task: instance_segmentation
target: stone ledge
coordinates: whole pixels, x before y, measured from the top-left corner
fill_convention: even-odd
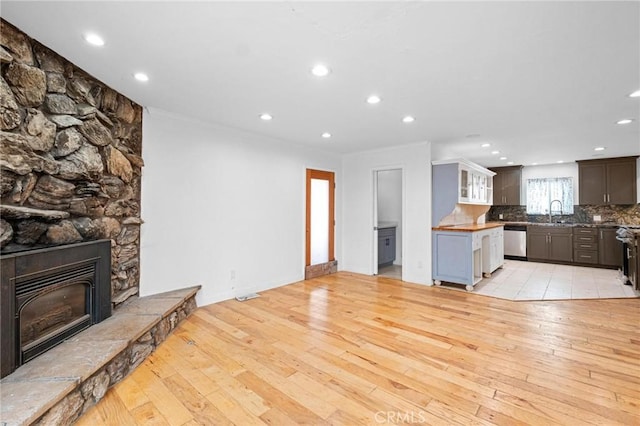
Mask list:
[[[4,218],[17,219],[41,218],[47,220],[56,220],[68,218],[71,213],[59,210],[48,210],[32,208],[22,206],[8,205],[4,204],[0,206],[0,213]]]
[[[306,266],[305,271],[305,280],[306,280],[326,275],[336,273],[337,271],[337,260],[333,260],[326,263],[318,264],[316,265]]]
[[[108,388],[121,380],[138,366],[166,337],[180,322],[196,308],[195,295],[201,286],[197,286],[127,301],[108,319],[87,329],[17,369],[14,373],[0,380],[0,421],[2,426],[40,424],[68,424],[74,421],[87,409],[101,399]]]

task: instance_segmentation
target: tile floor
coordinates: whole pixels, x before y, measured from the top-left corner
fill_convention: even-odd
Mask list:
[[[622,284],[619,271],[615,270],[565,265],[561,265],[511,260],[506,260],[503,268],[499,269],[489,278],[485,278],[475,286],[474,293],[512,300],[550,300],[640,297],[640,293],[636,293],[629,285]]]
[[[390,265],[390,266],[379,268],[378,275],[381,276],[397,279],[401,280],[402,276],[402,266],[400,265]]]
[[[505,259],[504,267],[499,269],[489,278],[485,278],[474,287],[474,293],[500,298],[514,300],[553,300],[640,297],[640,293],[636,293],[629,285],[622,284],[619,271],[615,270],[566,265],[558,265],[545,263],[529,262]],[[379,269],[377,275],[401,280],[402,270],[402,265],[392,265]],[[443,283],[443,286],[465,291],[465,285],[460,285]]]

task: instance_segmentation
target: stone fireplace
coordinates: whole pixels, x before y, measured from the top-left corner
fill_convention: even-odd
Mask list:
[[[27,250],[106,239],[110,241],[111,260],[108,279],[112,308],[139,294],[139,277],[140,195],[142,159],[142,108],[0,18],[0,239],[1,257],[20,250]],[[66,311],[51,316],[80,315]],[[83,298],[79,285],[76,298]],[[70,288],[66,298],[77,292]]]
[[[2,352],[0,364],[1,377],[8,375],[18,367],[81,331],[111,316],[110,266],[111,240],[96,241],[24,251],[3,255],[1,259],[0,301],[2,310],[0,316],[0,345]]]
[[[0,416],[3,424],[69,424],[104,396],[106,390],[135,369],[196,306],[197,287],[139,298],[140,211],[142,156],[142,108],[7,22],[0,18],[0,261],[2,270],[0,304],[1,399]]]

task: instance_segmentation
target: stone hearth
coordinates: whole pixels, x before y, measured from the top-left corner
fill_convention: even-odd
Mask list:
[[[196,309],[195,296],[200,286],[146,297],[132,299],[123,304],[110,318],[84,331],[24,365],[0,381],[0,417],[3,426],[28,425],[70,424],[104,396],[108,388],[120,381],[144,361],[178,324]]]

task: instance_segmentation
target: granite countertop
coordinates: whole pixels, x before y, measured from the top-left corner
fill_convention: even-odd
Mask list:
[[[531,225],[542,226],[565,227],[609,227],[613,228],[622,227],[626,227],[634,229],[640,229],[640,225],[609,223],[560,223],[552,222],[554,223],[540,222],[542,223],[532,222],[505,221],[503,222],[498,222],[504,225]]]
[[[503,222],[489,222],[484,224],[471,224],[451,225],[447,225],[443,226],[433,227],[432,230],[439,231],[469,232],[473,232],[505,226]]]
[[[627,227],[633,229],[637,229],[640,233],[640,225],[634,225],[610,223],[592,224],[594,223],[548,223],[501,221],[496,222],[490,222],[483,224],[471,224],[447,225],[432,227],[432,230],[437,231],[471,232],[480,231],[506,225],[524,225],[529,226],[533,225],[537,226],[560,227],[586,227],[590,228],[605,227],[615,228],[620,227]],[[384,228],[379,223],[379,229]]]

